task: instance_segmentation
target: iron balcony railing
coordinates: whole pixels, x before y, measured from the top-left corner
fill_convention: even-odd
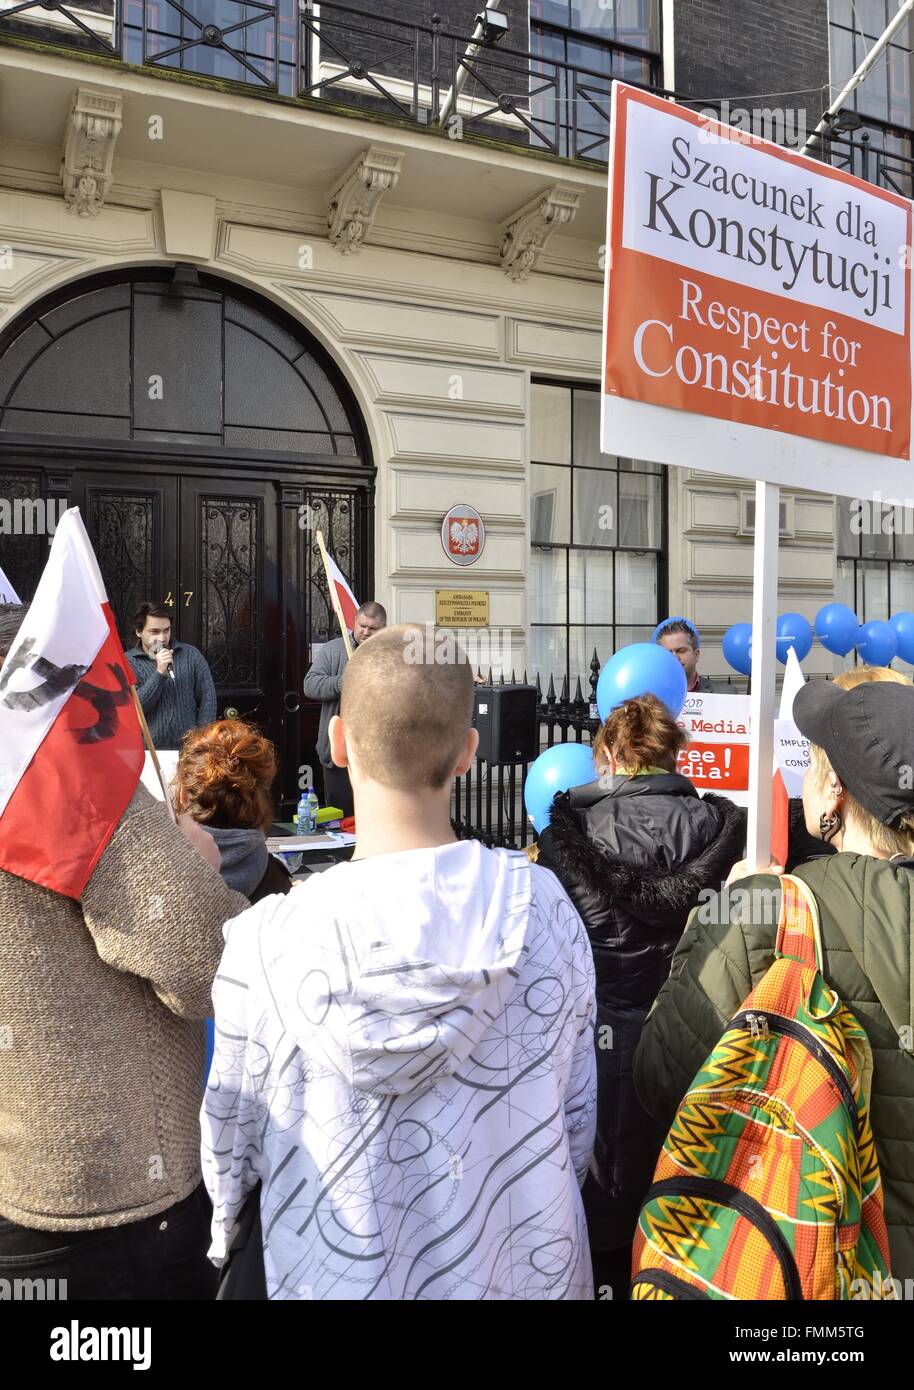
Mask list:
[[[830,163],[835,167],[851,173],[864,180],[894,191],[907,199],[914,197],[914,134],[885,132],[883,138],[888,142],[884,145],[873,144],[870,132],[864,131],[857,135],[834,135],[824,142]],[[890,141],[901,147],[892,150]]]
[[[612,79],[641,71],[650,78],[656,75],[656,58],[624,45],[606,45],[604,71],[586,69],[534,51],[503,44],[468,51],[470,34],[448,30],[436,15],[429,24],[377,16],[366,9],[329,0],[111,0],[0,0],[0,36],[36,41],[151,68],[182,72],[276,95],[354,108],[427,127],[441,126],[453,138],[474,134],[571,158],[605,163],[608,156],[609,108]],[[462,88],[452,107],[445,109],[446,96],[461,75]]]
[[[451,138],[473,135],[594,163],[607,162],[610,96],[614,77],[674,99],[676,94],[657,85],[658,61],[643,50],[620,44],[606,45],[604,71],[586,69],[536,51],[500,44],[468,51],[470,34],[446,29],[436,15],[428,24],[379,16],[364,8],[327,0],[0,0],[0,38],[31,40],[149,68],[179,72],[277,96],[353,109],[428,128],[441,126]],[[827,137],[821,153],[834,165],[910,198],[914,192],[914,132],[885,130],[883,147],[867,133]],[[448,115],[444,101],[460,75],[464,85]],[[678,98],[703,110],[715,110],[716,102]]]

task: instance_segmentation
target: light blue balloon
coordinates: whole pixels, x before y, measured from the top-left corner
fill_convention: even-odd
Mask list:
[[[901,659],[910,664],[914,664],[914,613],[905,611],[895,614],[889,619],[889,623],[895,632],[898,644],[898,655]]]
[[[789,613],[778,616],[776,628],[776,650],[777,658],[782,664],[786,664],[790,648],[793,647],[799,662],[806,658],[811,648],[813,640],[813,631],[811,625],[803,615],[796,613]]]
[[[859,653],[869,666],[887,666],[898,653],[898,640],[895,632],[888,622],[872,620],[860,626],[857,637],[856,646]]]
[[[597,775],[591,746],[574,743],[560,743],[546,750],[530,765],[523,787],[524,804],[537,832],[542,833],[550,822],[552,801],[557,792],[567,791],[571,787],[584,785],[596,779]]]
[[[751,654],[752,632],[751,624],[743,622],[732,625],[724,635],[722,642],[723,655],[729,664],[739,673],[746,676],[751,675]]]
[[[635,643],[620,649],[606,663],[599,676],[596,693],[597,705],[601,720],[606,720],[613,709],[627,700],[649,693],[654,695],[664,703],[674,718],[678,717],[685,701],[687,690],[687,680],[684,669],[678,659],[668,650],[653,643]]]
[[[818,611],[815,621],[815,634],[826,649],[834,654],[842,656],[847,654],[855,644],[858,630],[858,624],[856,616],[850,608],[843,604],[834,602],[826,605]]]

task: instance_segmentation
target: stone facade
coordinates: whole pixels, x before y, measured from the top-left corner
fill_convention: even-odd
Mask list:
[[[325,346],[356,393],[378,472],[375,514],[375,593],[396,620],[434,620],[436,588],[485,587],[491,594],[490,622],[511,632],[506,671],[527,666],[529,622],[530,377],[585,384],[599,379],[605,171],[593,166],[446,136],[414,125],[275,101],[123,65],[93,64],[73,55],[0,43],[0,70],[8,113],[0,172],[0,240],[14,249],[0,264],[0,330],[47,292],[103,270],[186,261],[257,291],[292,314]],[[826,4],[753,6],[714,0],[666,1],[664,47],[677,91],[698,96],[818,87],[827,81]],[[669,590],[660,610],[685,613],[705,632],[705,671],[727,674],[718,644],[728,625],[751,616],[751,537],[745,529],[745,481],[669,470]],[[831,499],[796,490],[785,494],[787,530],[781,550],[781,602],[810,616],[834,594],[835,570]],[[440,518],[455,503],[472,503],[484,516],[488,533],[483,558],[461,571],[446,560],[439,537]],[[439,13],[446,26],[470,33],[475,5],[451,2],[407,7],[413,19]],[[91,158],[78,122],[92,93],[105,112]],[[522,0],[509,0],[510,44],[528,47],[527,13]],[[371,12],[379,19],[405,10],[396,0],[379,0]],[[807,94],[811,124],[819,101]]]

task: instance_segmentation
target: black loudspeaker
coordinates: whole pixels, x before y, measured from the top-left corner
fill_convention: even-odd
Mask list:
[[[538,754],[537,692],[535,686],[519,684],[477,685],[475,689],[473,724],[479,732],[478,759],[494,763],[510,764],[533,760]]]

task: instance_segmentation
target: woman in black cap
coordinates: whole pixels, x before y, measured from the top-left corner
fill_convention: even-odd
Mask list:
[[[832,856],[813,860],[793,870],[811,889],[819,907],[826,978],[866,1030],[874,1053],[871,1117],[883,1182],[893,1277],[914,1280],[914,1037],[912,941],[914,937],[914,685],[867,683],[845,692],[830,681],[810,682],[797,693],[793,709],[795,723],[811,743],[810,765],[804,781],[803,800],[807,831],[839,851]],[[773,962],[780,896],[770,874],[743,877],[738,897],[725,892],[692,917],[671,964],[671,972],[646,1023],[635,1061],[635,1082],[644,1107],[667,1127],[695,1074],[744,999]],[[738,865],[730,881],[747,871]]]

